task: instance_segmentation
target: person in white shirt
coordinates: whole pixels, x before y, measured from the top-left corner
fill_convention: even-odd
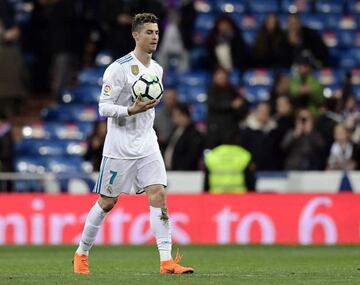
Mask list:
[[[179,255],[173,260],[171,254],[172,243],[171,236],[171,227],[166,204],[166,170],[160,151],[153,125],[155,114],[154,107],[158,104],[158,100],[141,101],[140,95],[134,102],[131,86],[141,75],[149,73],[154,74],[161,80],[163,71],[161,66],[151,59],[153,53],[156,49],[159,38],[158,19],[154,14],[144,13],[135,15],[132,24],[132,34],[136,45],[134,51],[112,63],[106,70],[103,77],[103,84],[99,104],[99,111],[100,115],[107,117],[107,130],[99,176],[93,192],[99,193],[99,198],[88,214],[79,245],[74,256],[74,272],[80,274],[89,274],[88,255],[106,215],[116,204],[118,197],[121,193],[129,193],[133,185],[138,193],[145,192],[148,197],[150,205],[150,225],[155,236],[160,258],[160,274],[173,274],[192,273],[194,269],[179,265]]]

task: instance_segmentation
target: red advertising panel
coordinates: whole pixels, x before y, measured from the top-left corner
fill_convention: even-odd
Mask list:
[[[352,194],[319,195],[297,194],[258,194],[236,195],[168,195],[168,205],[172,223],[173,240],[177,243],[188,244],[192,243],[223,244],[235,243],[242,244],[258,243],[269,244],[289,243],[294,244],[333,244],[360,243],[360,195]],[[78,242],[87,213],[97,199],[97,195],[64,195],[5,194],[0,196],[0,244],[72,244]],[[108,216],[101,231],[98,236],[97,243],[102,244],[141,244],[154,242],[148,219],[148,199],[144,196],[121,196],[118,203]]]

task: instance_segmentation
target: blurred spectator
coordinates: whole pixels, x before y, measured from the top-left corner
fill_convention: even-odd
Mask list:
[[[266,18],[264,22],[257,33],[255,40],[254,46],[252,51],[253,55],[253,64],[257,67],[275,67],[279,66],[281,57],[283,53],[281,49],[281,41],[283,37],[283,32],[280,25],[276,14],[269,14]]]
[[[290,14],[288,17],[287,30],[285,31],[285,35],[281,43],[282,58],[281,62],[281,66],[290,67],[293,63],[296,58],[300,55],[303,50],[307,50],[311,51],[317,61],[318,61],[323,65],[325,64],[328,57],[328,51],[321,37],[318,32],[302,25],[299,15],[295,14]]]
[[[326,156],[324,152],[325,144],[320,134],[314,130],[314,118],[311,112],[307,109],[300,109],[296,117],[294,129],[289,131],[286,135],[282,143],[282,149],[286,152],[285,167],[286,170],[324,170],[324,161],[326,160]]]
[[[14,142],[12,138],[11,129],[11,124],[7,119],[5,115],[0,113],[0,172],[14,172],[13,157],[13,148]],[[0,180],[0,192],[8,192],[12,191],[12,184],[10,181],[6,181]]]
[[[358,169],[358,164],[360,160],[359,149],[358,145],[352,143],[350,137],[350,133],[344,124],[340,123],[341,124],[337,124],[334,130],[334,138],[335,140],[331,147],[330,154],[328,158],[327,165],[327,170],[353,170]]]
[[[273,152],[276,154],[274,162],[275,167],[279,170],[283,170],[284,168],[285,153],[281,148],[281,143],[286,135],[294,126],[294,112],[292,104],[290,98],[287,96],[281,96],[276,98],[276,107],[274,117],[276,121],[277,125],[276,134],[276,139]]]
[[[252,113],[248,117],[245,123],[245,128],[241,130],[241,145],[251,152],[258,171],[259,170],[274,170],[278,168],[278,163],[274,163],[276,160],[276,155],[274,152],[274,145],[276,141],[276,136],[275,136],[277,127],[276,122],[270,115],[270,106],[268,102],[260,102]]]
[[[9,116],[17,113],[26,94],[24,86],[25,72],[22,54],[20,48],[20,38],[21,36],[19,27],[15,20],[15,12],[10,2],[6,0],[0,0],[0,79],[0,111],[7,114]]]
[[[169,141],[172,132],[175,126],[172,120],[172,114],[173,110],[177,103],[177,93],[175,88],[166,88],[163,95],[162,100],[162,104],[156,112],[154,123],[154,128],[156,131],[160,148],[163,153]]]
[[[205,177],[204,190],[214,194],[227,193],[243,193],[249,191],[255,191],[255,173],[256,167],[252,159],[251,153],[244,148],[238,145],[238,140],[236,134],[231,135],[224,143],[205,153],[205,164],[206,168]]]
[[[179,26],[182,39],[185,48],[190,52],[193,47],[193,37],[192,37],[194,29],[194,24],[197,16],[197,12],[195,8],[195,2],[197,1],[187,0],[182,0],[179,8],[180,12],[180,21]]]
[[[276,110],[277,100],[280,97],[285,97],[283,96],[289,97],[290,95],[290,83],[288,75],[284,74],[280,74],[276,76],[270,96],[271,113],[274,114]]]
[[[204,147],[204,140],[203,136],[195,127],[192,121],[190,112],[188,106],[183,103],[178,103],[173,107],[172,117],[175,124],[175,128],[171,136],[164,154],[164,159],[167,170],[181,170],[185,171],[198,170]]]
[[[100,20],[102,29],[104,33],[105,41],[104,48],[110,51],[114,59],[120,58],[133,50],[135,46],[131,31],[132,23],[132,17],[137,13],[143,12],[154,13],[159,19],[159,26],[160,34],[162,34],[162,27],[161,23],[165,13],[164,1],[156,0],[148,1],[150,0],[102,0],[100,3]]]
[[[101,162],[102,158],[102,152],[107,130],[107,121],[105,120],[99,120],[94,124],[93,131],[88,140],[88,145],[87,152],[85,155],[85,160],[89,161],[91,162],[93,167],[93,171],[99,171],[100,169]]]
[[[315,64],[314,58],[310,52],[304,49],[301,54],[296,60],[294,69],[294,73],[290,79],[290,93],[294,101],[295,107],[300,108],[310,108],[314,115],[317,115],[319,108],[324,100],[323,92],[323,88],[319,81],[315,76],[313,72],[313,68]]]
[[[157,58],[160,65],[166,70],[170,68],[179,71],[184,71],[188,70],[189,66],[189,52],[185,49],[179,29],[178,22],[179,24],[179,18],[175,10],[169,10],[169,22],[165,30],[162,41],[157,54]]]
[[[320,110],[320,115],[317,120],[316,126],[316,130],[321,134],[325,143],[325,151],[328,156],[332,144],[334,140],[334,129],[336,125],[342,121],[342,116],[338,113],[339,101],[336,97],[332,97],[330,98],[326,98]]]
[[[212,148],[223,143],[223,140],[227,138],[231,134],[238,130],[238,122],[241,116],[246,116],[247,112],[247,104],[243,98],[239,96],[237,91],[230,81],[228,72],[222,67],[217,67],[214,72],[212,82],[207,93],[208,97],[207,101],[208,109],[207,147]]]
[[[205,59],[206,65],[213,70],[216,66],[220,66],[229,71],[236,69],[246,69],[248,62],[247,49],[241,31],[232,18],[226,15],[221,15],[216,19],[215,23],[206,40],[206,47],[207,51]]]
[[[136,12],[136,1],[122,0],[101,0],[100,3],[100,20],[102,28],[104,32],[104,40],[105,42],[104,47],[108,49],[111,53],[113,58],[116,59],[121,57],[133,50],[134,46],[134,41],[132,37],[131,29],[132,23],[132,17]]]
[[[347,129],[351,130],[352,133],[351,138],[352,136],[352,141],[359,145],[360,141],[360,108],[358,104],[355,96],[351,95],[346,99],[345,103],[344,108],[342,111],[341,115]]]
[[[33,36],[35,62],[33,68],[35,91],[48,92],[48,88],[50,88],[54,96],[58,95],[63,87],[74,84],[79,67],[82,49],[82,45],[84,36],[81,29],[81,10],[78,10],[77,1],[69,0],[41,0],[35,2],[35,6],[32,24],[33,26]]]

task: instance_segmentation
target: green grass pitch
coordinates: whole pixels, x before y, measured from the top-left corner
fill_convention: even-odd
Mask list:
[[[272,285],[287,284],[291,285],[302,284],[332,284],[337,285],[346,284],[353,285],[360,284],[360,246],[235,246],[180,246],[180,250],[184,255],[182,264],[195,267],[195,273],[191,275],[160,275],[158,256],[155,246],[95,246],[91,252],[90,261],[91,274],[87,276],[79,276],[72,273],[71,259],[76,246],[0,246],[0,284],[34,284],[38,285],[69,284],[86,284],[113,285],[117,284],[132,285],[139,284],[143,285],[196,284],[218,284],[223,285],[232,284],[247,285],[257,284]]]

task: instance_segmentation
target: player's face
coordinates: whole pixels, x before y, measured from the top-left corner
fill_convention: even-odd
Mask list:
[[[133,35],[135,39],[136,43],[137,46],[141,48],[144,52],[148,53],[152,53],[156,50],[159,38],[159,31],[157,23],[144,23],[142,27],[139,32],[134,32]]]

